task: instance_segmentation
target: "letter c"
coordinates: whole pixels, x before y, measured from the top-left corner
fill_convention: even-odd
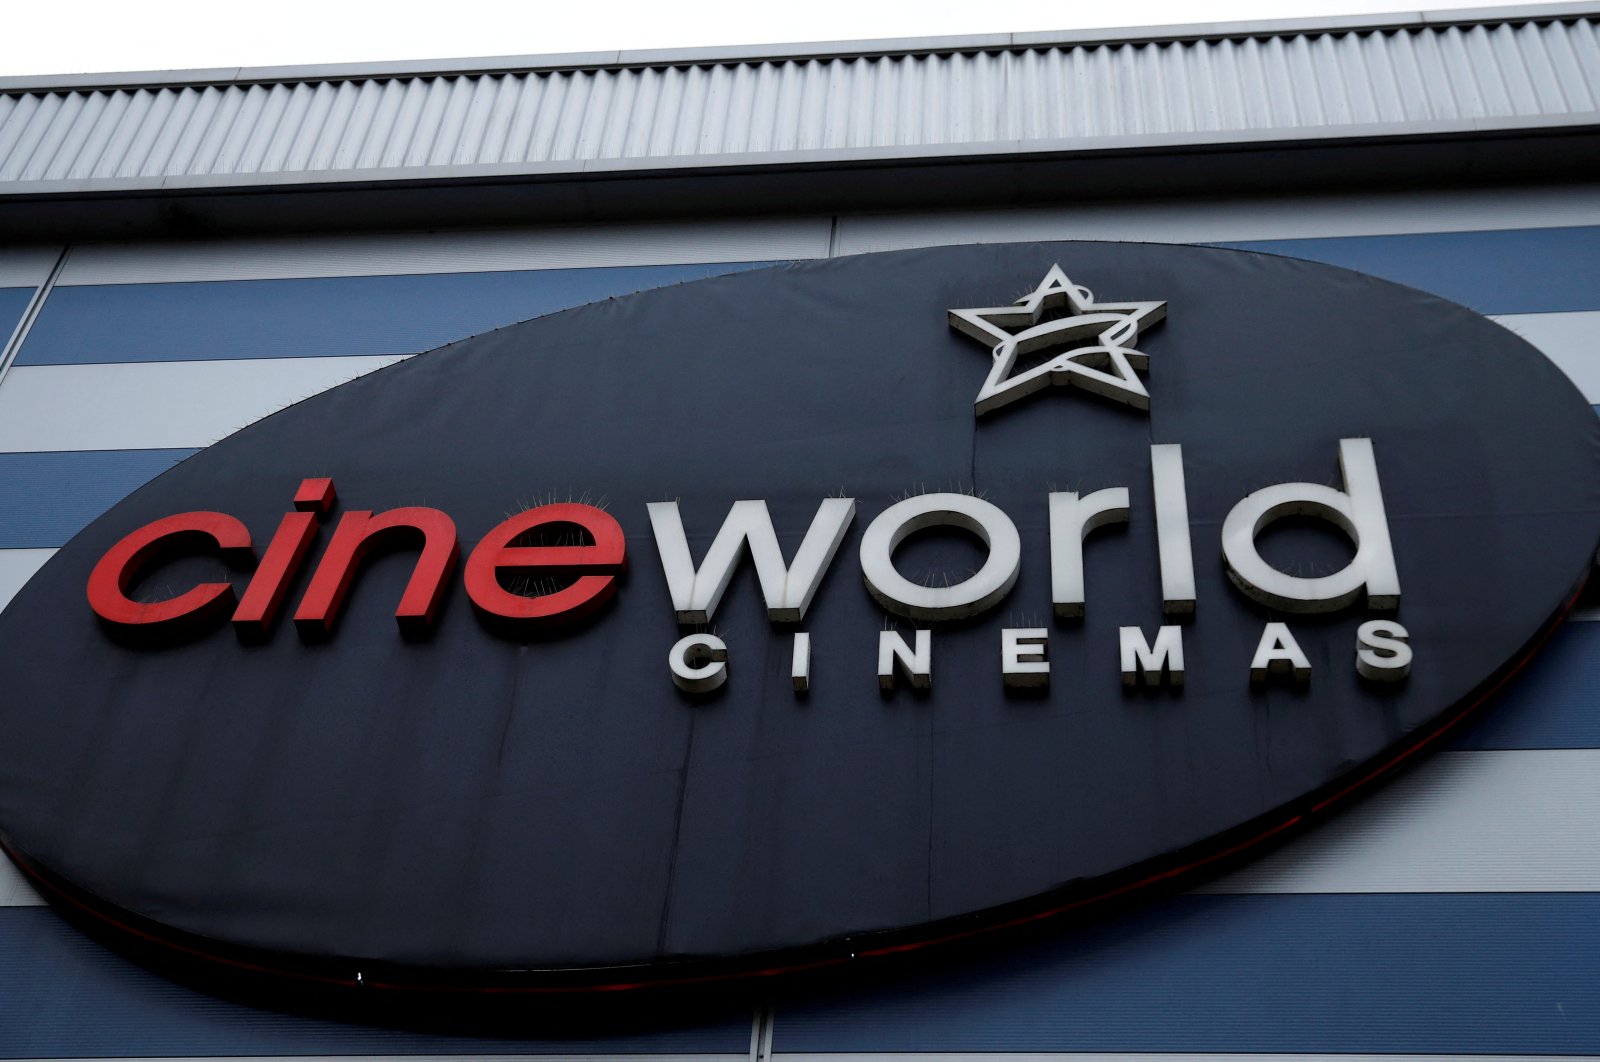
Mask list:
[[[249,532],[240,520],[223,513],[200,511],[167,516],[133,531],[108,550],[94,568],[87,585],[88,603],[99,618],[114,627],[155,629],[198,620],[233,609],[236,593],[230,583],[202,583],[179,595],[161,601],[145,603],[132,600],[126,595],[148,567],[187,552],[218,551],[230,564],[255,559]]]

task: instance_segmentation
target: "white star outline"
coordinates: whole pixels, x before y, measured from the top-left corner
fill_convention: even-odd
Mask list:
[[[1048,386],[1074,386],[1147,412],[1151,396],[1135,370],[1148,368],[1148,355],[1131,347],[1139,335],[1166,318],[1166,302],[1095,303],[1092,291],[1069,280],[1059,264],[1053,265],[1035,290],[1008,306],[948,310],[950,327],[992,347],[993,364],[974,403],[979,417]],[[1012,371],[1018,357],[1049,347],[1072,344],[1086,338],[1098,340],[1092,345],[1074,346],[1046,362],[1013,376]],[[1042,314],[1065,305],[1072,315],[1040,324]]]

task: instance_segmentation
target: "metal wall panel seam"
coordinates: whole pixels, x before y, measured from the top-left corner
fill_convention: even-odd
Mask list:
[[[2,387],[11,367],[27,336],[69,259],[71,246],[63,246],[49,273],[35,291],[20,319],[10,335],[4,347],[0,349],[0,387]]]
[[[748,1058],[750,1062],[766,1062],[771,1056],[771,1050],[773,1011],[770,1004],[758,1004],[754,1009],[752,1024],[750,1048]]]

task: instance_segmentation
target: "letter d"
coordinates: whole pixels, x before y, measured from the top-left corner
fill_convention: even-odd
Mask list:
[[[1345,490],[1309,483],[1284,483],[1252,493],[1239,502],[1226,517],[1222,532],[1223,553],[1232,581],[1249,596],[1273,608],[1296,613],[1332,612],[1354,603],[1365,594],[1369,609],[1391,611],[1399,606],[1400,586],[1370,438],[1340,439],[1340,460]],[[1314,516],[1342,528],[1356,546],[1356,555],[1342,571],[1318,578],[1293,577],[1271,566],[1260,556],[1255,543],[1260,532],[1276,520],[1289,515]]]

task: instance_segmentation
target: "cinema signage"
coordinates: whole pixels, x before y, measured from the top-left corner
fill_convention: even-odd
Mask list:
[[[238,432],[147,485],[74,538],[1,615],[0,825],[6,849],[41,885],[113,934],[282,979],[371,988],[563,992],[734,978],[859,963],[1189,880],[1326,814],[1453,729],[1522,664],[1573,601],[1595,553],[1600,497],[1594,412],[1545,358],[1496,324],[1427,294],[1328,266],[1215,248],[1067,243],[941,248],[781,267],[613,300],[481,335],[339,387]]]

